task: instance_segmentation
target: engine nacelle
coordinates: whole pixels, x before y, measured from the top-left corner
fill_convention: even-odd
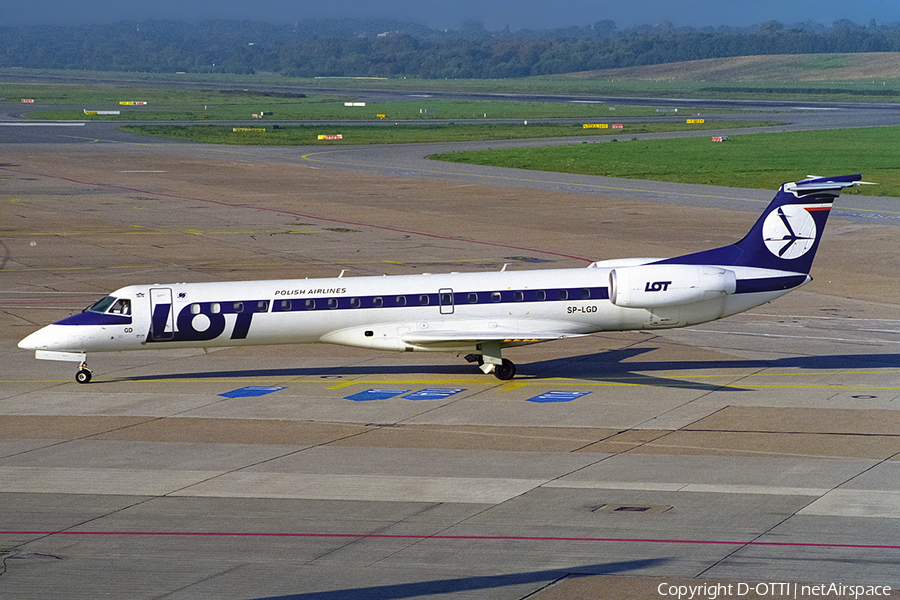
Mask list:
[[[718,298],[736,291],[736,276],[733,271],[722,268],[700,265],[642,265],[630,267],[617,268],[610,271],[609,297],[614,305],[621,307],[649,309],[697,303]]]

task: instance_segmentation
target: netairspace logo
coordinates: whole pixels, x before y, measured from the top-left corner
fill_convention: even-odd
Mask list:
[[[807,584],[778,582],[776,583],[756,583],[677,585],[665,583],[659,584],[657,591],[660,596],[684,600],[702,599],[713,600],[729,598],[740,598],[752,593],[757,597],[788,598],[794,599],[821,598],[850,598],[857,600],[864,598],[889,597],[891,593],[891,586],[847,585],[838,583],[822,584]]]

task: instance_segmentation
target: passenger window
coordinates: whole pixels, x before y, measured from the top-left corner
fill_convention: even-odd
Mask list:
[[[424,294],[419,296],[419,303],[421,306],[425,306],[429,304],[429,296],[426,294]]]
[[[546,291],[544,290],[539,290],[535,292],[535,299],[538,301],[542,301],[546,300]]]
[[[493,292],[491,295],[491,300],[496,303],[501,301],[502,297],[501,293],[499,292]]]
[[[405,296],[397,296],[396,299],[396,306],[406,306],[407,302]]]
[[[471,304],[476,304],[478,301],[478,294],[473,292],[468,294],[468,302]]]
[[[581,295],[581,299],[590,299],[591,295],[590,289],[581,289],[580,293]]]
[[[195,315],[200,314],[201,310],[201,306],[199,304],[195,303],[190,305],[190,310],[191,314]]]
[[[306,299],[304,305],[307,311],[308,310],[314,310],[316,307],[316,301],[313,299]]]
[[[268,301],[258,301],[257,304],[257,312],[268,312]]]
[[[514,300],[518,302],[523,301],[524,299],[524,292],[522,291],[515,291],[514,294]]]
[[[221,312],[221,308],[219,303],[212,303],[210,306],[210,312],[213,314],[218,314]]]
[[[233,311],[236,313],[242,313],[244,308],[242,302],[236,302],[234,303],[233,304]]]
[[[559,299],[562,300],[567,300],[568,298],[568,291],[564,289],[560,290],[559,291]]]
[[[381,297],[374,297],[373,300],[373,307],[375,308],[379,308],[383,307],[383,298]]]
[[[292,307],[292,304],[290,300],[281,300],[280,303],[280,310],[283,311],[290,311]]]
[[[329,298],[327,302],[327,305],[329,309],[334,309],[338,308],[338,300],[335,298]]]
[[[361,304],[361,302],[360,298],[351,298],[350,303],[351,308],[360,308]]]

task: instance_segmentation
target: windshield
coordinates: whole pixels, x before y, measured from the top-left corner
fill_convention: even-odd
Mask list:
[[[92,312],[104,313],[115,303],[117,299],[111,295],[100,300],[86,309],[84,310]]]

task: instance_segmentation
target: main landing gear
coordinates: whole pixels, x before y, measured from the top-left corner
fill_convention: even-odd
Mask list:
[[[501,358],[499,342],[486,342],[478,345],[478,349],[482,350],[482,354],[469,354],[464,357],[469,363],[474,362],[478,364],[480,369],[486,374],[493,373],[496,378],[505,381],[510,380],[516,375],[516,368],[514,363],[508,359]]]
[[[502,359],[501,365],[495,365],[493,372],[496,378],[500,380],[510,380],[516,375],[516,368],[514,363],[508,359]]]
[[[82,361],[79,363],[79,367],[76,373],[75,378],[76,382],[82,384],[86,384],[90,382],[92,377],[92,373],[87,367],[87,361]]]

